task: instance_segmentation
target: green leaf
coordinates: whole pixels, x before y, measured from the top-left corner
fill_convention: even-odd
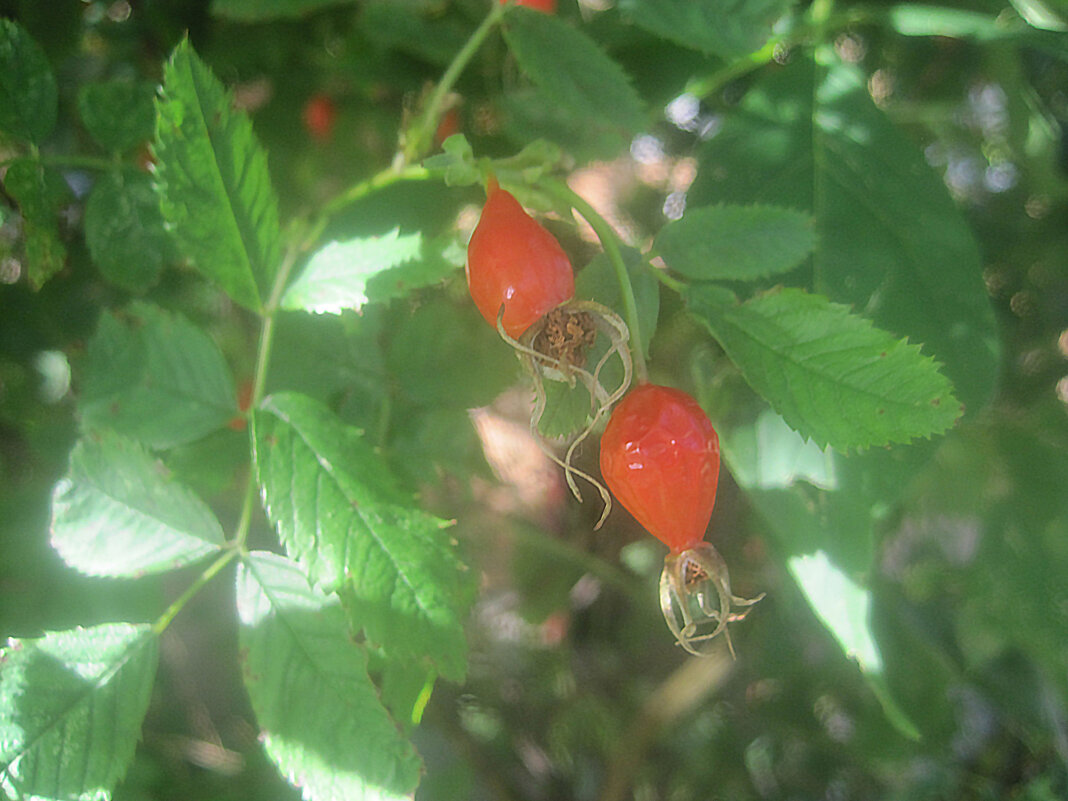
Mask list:
[[[381,340],[383,308],[369,305],[361,315],[311,315],[300,312],[281,312],[276,315],[275,340],[265,394],[301,387],[303,394],[325,401],[342,396],[350,397],[362,412],[369,414],[370,418],[360,418],[365,426],[378,419],[378,406],[386,401],[391,389],[387,384]]]
[[[340,242],[331,242],[313,255],[302,273],[289,287],[282,299],[282,308],[320,313],[340,314],[345,309],[359,311],[368,300],[368,281],[384,272],[420,258],[423,242],[421,233],[401,235],[398,228],[389,233],[379,237],[363,237]]]
[[[719,205],[705,208],[688,208],[682,218],[665,226],[655,238],[655,248],[671,269],[689,278],[700,280],[752,280],[786,272],[800,265],[812,251],[816,243],[811,219],[805,214],[786,208],[762,205],[747,206]]]
[[[419,725],[423,713],[430,699],[435,681],[434,673],[400,660],[387,660],[374,653],[369,653],[369,668],[380,688],[381,701],[404,731],[410,731],[412,727]]]
[[[404,398],[422,406],[434,407],[470,408],[489,404],[515,380],[517,363],[510,349],[503,345],[498,335],[478,316],[441,297],[421,306],[392,332],[386,364],[390,374]]]
[[[367,654],[352,639],[338,598],[311,587],[307,577],[297,564],[274,554],[253,551],[238,567],[236,595],[243,673],[266,752],[290,783],[300,788],[308,801],[348,801],[352,799],[408,799],[418,782],[422,765],[414,750],[380,702],[378,692],[367,673]]]
[[[72,451],[69,471],[53,488],[52,503],[51,544],[68,565],[89,575],[133,577],[176,569],[219,550],[225,539],[222,528],[210,509],[192,492],[168,478],[165,467],[137,443],[114,434],[102,432],[80,440]]]
[[[60,208],[71,198],[69,188],[59,173],[32,160],[20,160],[10,165],[4,178],[4,186],[18,204],[23,218],[23,235],[28,279],[33,289],[39,289],[56,273],[64,267],[67,253],[58,231],[58,216]]]
[[[620,0],[619,9],[636,24],[655,34],[695,50],[728,58],[745,55],[759,49],[771,35],[773,23],[791,6],[787,0]]]
[[[360,5],[359,22],[361,30],[378,53],[395,50],[420,61],[445,69],[467,41],[472,29],[466,15],[441,14],[433,5],[422,0],[371,0]]]
[[[566,150],[570,157],[579,163],[597,160],[611,160],[627,147],[634,131],[630,129],[622,129],[611,119],[578,114],[569,107],[561,105],[554,96],[534,86],[523,86],[500,95],[499,101],[503,118],[503,129],[510,139],[527,147],[547,140]]]
[[[752,425],[735,425],[720,439],[724,453],[730,455],[731,476],[744,488],[765,490],[790,488],[801,480],[821,489],[832,490],[837,489],[838,483],[834,451],[819,447],[813,440],[806,440],[789,426],[782,417],[769,409],[764,409]],[[738,437],[748,437],[749,441],[737,442]]]
[[[466,648],[462,626],[471,588],[469,575],[458,559],[446,523],[419,510],[397,484],[378,455],[358,431],[341,423],[328,409],[297,393],[270,396],[253,416],[255,465],[269,519],[276,527],[288,554],[302,564],[314,582],[331,591],[345,586],[349,612],[356,625],[363,628],[369,640],[393,658],[409,658],[433,667],[446,678],[459,679],[464,675]]]
[[[430,156],[423,161],[423,165],[429,170],[444,170],[444,183],[449,187],[474,185],[483,181],[482,171],[475,162],[473,150],[463,133],[456,133],[447,138],[442,144],[442,153]]]
[[[178,45],[164,69],[163,95],[157,101],[157,123],[154,150],[163,217],[169,225],[180,251],[205,275],[217,283],[236,302],[257,312],[268,295],[281,257],[277,199],[270,183],[266,154],[256,138],[247,115],[234,109],[230,96],[185,39]]]
[[[922,355],[919,348],[880,330],[845,307],[792,288],[759,296],[739,305],[732,302],[732,294],[714,287],[697,285],[685,292],[689,309],[715,337],[752,386],[798,431],[822,445],[844,450],[911,440],[947,430],[962,412],[948,380],[940,374],[934,361]]]
[[[586,35],[555,16],[519,7],[511,10],[504,24],[504,35],[509,47],[526,75],[537,85],[546,96],[575,117],[600,121],[629,134],[642,128],[646,120],[641,99],[620,66],[610,58]]]
[[[249,22],[285,18],[301,17],[329,7],[344,5],[354,5],[355,0],[213,0],[211,14]]]
[[[8,133],[21,140],[40,144],[54,128],[57,115],[58,95],[56,82],[44,52],[23,27],[8,19],[0,19],[0,131]]]
[[[547,380],[542,383],[546,399],[545,409],[538,423],[538,429],[541,435],[549,439],[560,439],[572,436],[586,427],[592,416],[590,393],[580,381],[573,388],[563,382]]]
[[[86,84],[79,91],[77,100],[79,113],[88,132],[97,143],[105,149],[119,152],[128,150],[148,142],[153,136],[155,124],[155,108],[153,102],[157,86],[149,82],[116,81]]]
[[[920,343],[940,361],[969,412],[977,411],[990,399],[998,372],[998,340],[994,317],[982,279],[978,249],[972,231],[937,174],[928,167],[920,150],[901,133],[873,103],[866,87],[866,76],[855,65],[842,63],[827,49],[819,49],[816,60],[801,56],[774,70],[749,91],[737,110],[727,117],[721,131],[704,146],[697,178],[687,197],[691,206],[718,202],[767,203],[799,209],[814,217],[817,240],[808,277],[812,290],[865,313],[877,326]]]
[[[640,252],[631,248],[622,248],[622,256],[633,288],[644,352],[648,353],[651,341],[657,327],[660,305],[660,283],[647,268]],[[576,274],[576,297],[593,300],[612,309],[623,319],[627,319],[619,280],[606,254],[601,253]]]
[[[381,303],[396,298],[408,297],[415,289],[437,285],[464,266],[466,259],[466,248],[450,235],[430,239],[423,239],[416,259],[380,272],[369,278],[366,289],[367,298],[371,302]]]
[[[85,234],[90,253],[103,275],[112,283],[133,292],[142,292],[157,282],[170,249],[171,241],[164,228],[158,199],[149,176],[142,172],[116,172],[102,175],[91,191],[85,210]]]
[[[885,681],[883,661],[871,629],[871,592],[859,585],[828,559],[825,553],[819,551],[813,554],[790,557],[788,567],[814,611],[839,643],[846,655],[855,660],[868,679],[888,718],[902,734],[913,740],[922,739],[919,731],[890,693]]]
[[[111,428],[155,448],[166,448],[193,441],[226,424],[238,411],[232,376],[219,349],[205,333],[178,315],[138,301],[119,313],[104,313],[96,333],[90,341],[79,410],[86,425]]]
[[[10,640],[0,654],[0,787],[6,797],[62,801],[106,801],[131,762],[149,701],[158,659],[158,637],[149,626],[120,623],[49,633],[38,639]]]

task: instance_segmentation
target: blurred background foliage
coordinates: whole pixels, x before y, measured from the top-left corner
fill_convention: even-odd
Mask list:
[[[804,448],[783,456],[803,479],[789,491],[762,488],[746,472],[747,437],[779,436],[720,351],[665,292],[651,349],[653,379],[694,391],[718,423],[740,488],[724,476],[712,532],[741,594],[769,594],[735,634],[740,660],[692,660],[672,645],[654,600],[663,551],[621,509],[595,534],[596,504],[575,505],[526,432],[528,392],[512,357],[474,312],[457,269],[441,286],[368,306],[360,316],[282,315],[269,388],[299,388],[366,430],[434,512],[458,520],[457,534],[482,577],[482,593],[470,620],[471,666],[465,686],[439,685],[414,738],[428,765],[419,799],[1046,799],[1068,797],[1068,143],[1068,49],[1065,7],[1057,2],[976,0],[939,7],[843,2],[824,45],[862,72],[874,103],[914,141],[964,213],[979,244],[983,282],[997,322],[999,369],[952,433],[910,450],[867,454],[862,486],[845,485],[836,507],[814,514],[822,468]],[[158,83],[163,59],[185,33],[252,119],[267,150],[284,220],[306,213],[391,161],[403,123],[485,15],[486,0],[368,0],[330,3],[304,16],[251,23],[214,12],[208,0],[0,0],[0,15],[18,20],[43,47],[58,79],[61,115],[45,154],[103,154],[77,110],[82,86],[106,80]],[[75,437],[79,369],[101,313],[139,295],[187,315],[214,335],[240,378],[252,374],[252,320],[183,268],[162,270],[153,285],[129,287],[94,263],[83,227],[86,193],[97,175],[71,158],[63,172],[71,193],[60,220],[67,266],[38,292],[20,279],[19,218],[10,196],[0,203],[0,633],[20,636],[115,619],[151,620],[189,575],[111,582],[82,577],[65,568],[48,546],[48,497]],[[674,44],[630,23],[626,3],[561,0],[558,15],[583,26],[624,67],[650,110],[645,132],[632,139],[567,114],[523,79],[500,37],[491,38],[458,82],[449,120],[484,155],[509,155],[539,136],[562,145],[577,188],[639,244],[681,213],[690,189],[705,202],[726,191],[758,198],[776,174],[730,173],[738,149],[754,145],[746,116],[781,90],[803,103],[786,48],[760,72]],[[141,746],[117,799],[297,798],[262,756],[233,655],[236,634],[224,583],[200,595],[164,637],[161,669]],[[854,524],[864,531],[841,549],[867,587],[882,670],[868,683],[798,590],[792,544],[824,539]],[[332,223],[347,236],[402,230],[455,239],[476,212],[480,192],[424,182],[395,186],[359,201]],[[167,453],[168,467],[209,499],[226,526],[237,516],[247,457],[247,433],[226,429]],[[579,268],[596,252],[575,226],[549,220]],[[1019,14],[1038,25],[1021,35],[978,23]],[[251,545],[273,542],[263,520]],[[584,468],[597,462],[592,445],[579,456]],[[165,251],[144,254],[174,268]]]

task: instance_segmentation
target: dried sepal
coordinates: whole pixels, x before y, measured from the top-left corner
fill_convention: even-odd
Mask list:
[[[702,656],[711,655],[711,643],[720,634],[724,634],[732,659],[735,653],[727,625],[744,619],[751,607],[765,597],[764,592],[751,600],[732,595],[727,565],[716,549],[710,543],[704,542],[694,547],[677,553],[670,553],[666,558],[660,581],[660,596],[661,608],[668,626],[680,646],[693,655]]]
[[[571,464],[577,449],[628,390],[633,377],[633,367],[629,346],[629,328],[615,311],[595,302],[572,299],[561,304],[524,332],[518,340],[509,335],[503,325],[503,305],[497,319],[497,332],[514,349],[534,383],[535,403],[530,422],[531,431],[549,458],[563,469],[568,487],[578,501],[582,500],[576,481],[576,475],[595,487],[603,500],[603,511],[594,529],[599,529],[611,510],[611,495],[600,481]],[[587,389],[591,400],[590,421],[570,442],[564,458],[559,458],[538,431],[546,406],[547,398],[544,379],[564,382],[573,387],[579,382]],[[613,356],[618,356],[622,369],[622,377],[616,386],[607,389],[602,382],[602,372]],[[591,370],[586,369],[586,353],[594,344],[599,333],[607,336],[610,345]]]

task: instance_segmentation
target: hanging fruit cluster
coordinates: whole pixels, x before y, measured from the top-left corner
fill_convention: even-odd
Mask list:
[[[632,373],[628,328],[615,312],[599,304],[575,299],[574,275],[568,257],[552,234],[526,213],[517,200],[491,177],[487,187],[487,200],[468,246],[466,269],[469,291],[481,314],[515,350],[535,384],[535,404],[530,427],[538,442],[544,444],[537,431],[546,407],[545,379],[585,385],[592,401],[589,424],[571,441],[563,461],[546,445],[545,453],[564,468],[567,484],[575,496],[581,499],[575,480],[576,475],[596,486],[606,504],[598,528],[610,509],[610,495],[597,480],[571,464],[576,449],[629,387]],[[622,366],[622,379],[612,388],[605,387],[601,379],[603,367],[615,356]],[[600,332],[608,338],[609,346],[590,370],[586,359]]]
[[[606,503],[598,527],[610,511],[611,494],[652,534],[669,547],[660,582],[660,601],[666,622],[680,645],[695,656],[709,654],[711,642],[722,633],[733,656],[727,624],[741,620],[761,597],[746,600],[732,594],[725,560],[703,538],[714,508],[719,472],[719,443],[711,422],[694,399],[680,390],[642,382],[628,393],[632,370],[627,326],[614,312],[596,303],[576,300],[573,271],[568,257],[554,237],[525,211],[517,200],[491,177],[487,187],[487,200],[469,244],[466,270],[470,293],[480,313],[516,351],[534,380],[536,401],[530,425],[539,442],[538,425],[546,406],[543,379],[585,384],[593,405],[588,426],[573,439],[562,461],[546,445],[546,452],[563,467],[570,489],[580,497],[573,476],[578,475],[597,487]],[[607,412],[612,411],[601,441],[600,468],[607,487],[571,464],[575,449]],[[623,365],[623,380],[609,390],[601,384],[602,368],[616,354]],[[608,337],[611,344],[591,370],[585,364],[600,332]]]

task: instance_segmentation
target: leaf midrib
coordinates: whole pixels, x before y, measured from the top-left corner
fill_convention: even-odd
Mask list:
[[[1,772],[10,778],[9,767],[26,755],[58,726],[70,716],[75,708],[87,701],[92,701],[91,696],[109,682],[130,660],[136,648],[144,646],[153,640],[152,633],[151,627],[141,624],[141,636],[132,640],[119,659],[100,674],[94,683],[86,687],[83,692],[75,694],[74,699],[67,705],[27,744],[7,763],[2,768]]]
[[[229,213],[227,219],[241,246],[241,254],[244,260],[244,276],[249,280],[241,282],[252,290],[257,306],[262,306],[258,283],[256,279],[257,272],[253,263],[243,229],[238,220],[234,202],[223,176],[218,156],[215,137],[205,115],[204,98],[204,91],[191,48],[187,39],[185,56],[185,66],[196,101],[195,105],[198,121],[206,139],[214,168],[212,172],[213,181],[225,199],[227,209]],[[225,107],[220,114],[220,119],[228,121],[225,116],[234,113]]]

